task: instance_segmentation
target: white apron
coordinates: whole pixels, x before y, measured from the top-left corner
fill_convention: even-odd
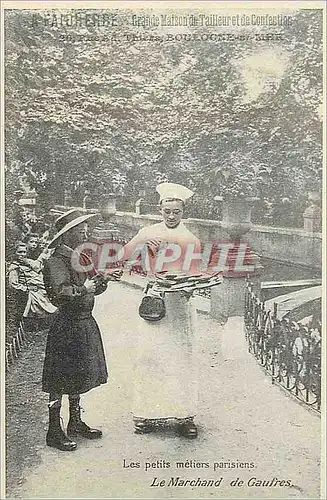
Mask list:
[[[149,322],[140,318],[137,311],[136,329],[137,341],[137,353],[135,361],[133,403],[132,412],[135,419],[182,419],[195,416],[197,410],[198,388],[196,323],[196,314],[193,298],[188,299],[184,292],[171,292],[165,294],[166,316],[158,322]],[[152,238],[158,238],[164,241],[184,245],[189,242],[199,245],[197,238],[181,224],[175,229],[168,229],[163,223],[142,229],[128,245],[130,251],[134,245]],[[168,269],[174,272],[178,271],[175,263]]]
[[[139,317],[137,332],[137,357],[135,365],[134,390],[133,406],[132,411],[135,418],[159,419],[180,418],[187,418],[195,415],[197,406],[197,368],[195,316],[194,299],[188,299],[180,292],[173,292],[165,295],[166,315],[161,321],[153,323],[148,322]]]

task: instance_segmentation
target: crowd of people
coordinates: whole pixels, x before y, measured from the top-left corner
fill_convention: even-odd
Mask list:
[[[40,220],[28,212],[21,211],[16,219],[9,225],[9,229],[6,235],[8,245],[6,255],[6,321],[8,326],[7,331],[7,338],[15,334],[20,325],[26,330],[39,330],[47,327],[51,316],[56,309],[50,302],[47,296],[43,279],[43,272],[44,264],[51,254],[51,250],[46,246],[51,238],[51,225],[40,224]],[[41,232],[34,232],[37,228]]]

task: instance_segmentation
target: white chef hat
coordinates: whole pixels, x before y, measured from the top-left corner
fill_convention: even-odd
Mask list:
[[[192,197],[194,193],[189,189],[179,184],[165,182],[157,185],[156,190],[160,196],[160,202],[167,199],[176,199],[185,202],[188,198]]]

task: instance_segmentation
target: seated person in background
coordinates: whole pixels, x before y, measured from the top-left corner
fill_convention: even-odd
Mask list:
[[[25,305],[22,316],[32,320],[47,319],[49,315],[56,311],[56,307],[52,305],[47,296],[44,284],[42,271],[43,267],[43,259],[40,259],[42,254],[35,260],[27,258],[27,247],[24,243],[20,243],[17,249],[21,258],[14,263],[9,268],[9,286],[16,289],[24,283],[24,289],[28,292],[27,301],[25,301]]]
[[[25,244],[26,242],[27,250],[27,258],[35,260],[40,256],[41,250],[39,246],[39,235],[36,233],[29,233],[24,239]]]
[[[27,282],[23,268],[26,262],[27,248],[25,243],[19,242],[16,246],[15,254],[11,264],[9,265],[8,274],[8,287],[7,302],[8,306],[12,306],[9,308],[10,314],[10,319],[14,322],[14,326],[17,330],[23,318],[23,316],[28,300],[28,289]]]
[[[30,234],[33,230],[33,226],[31,218],[31,214],[29,214],[26,210],[22,210],[18,215],[17,221],[16,222],[22,234],[26,235]]]
[[[34,262],[29,262],[32,267],[34,271],[39,272],[43,270],[44,264],[46,260],[50,257],[54,250],[47,247],[47,243],[50,241],[44,233],[41,238],[37,233],[31,233],[25,237],[25,241],[27,246],[27,255],[28,261],[32,261]]]

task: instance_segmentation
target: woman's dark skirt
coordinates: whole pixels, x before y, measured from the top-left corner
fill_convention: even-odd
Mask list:
[[[107,382],[108,374],[100,331],[96,322],[91,314],[80,317],[73,316],[63,311],[57,311],[53,316],[53,321],[50,327],[47,340],[42,382],[42,391],[50,393],[75,394],[85,393],[91,389]]]

